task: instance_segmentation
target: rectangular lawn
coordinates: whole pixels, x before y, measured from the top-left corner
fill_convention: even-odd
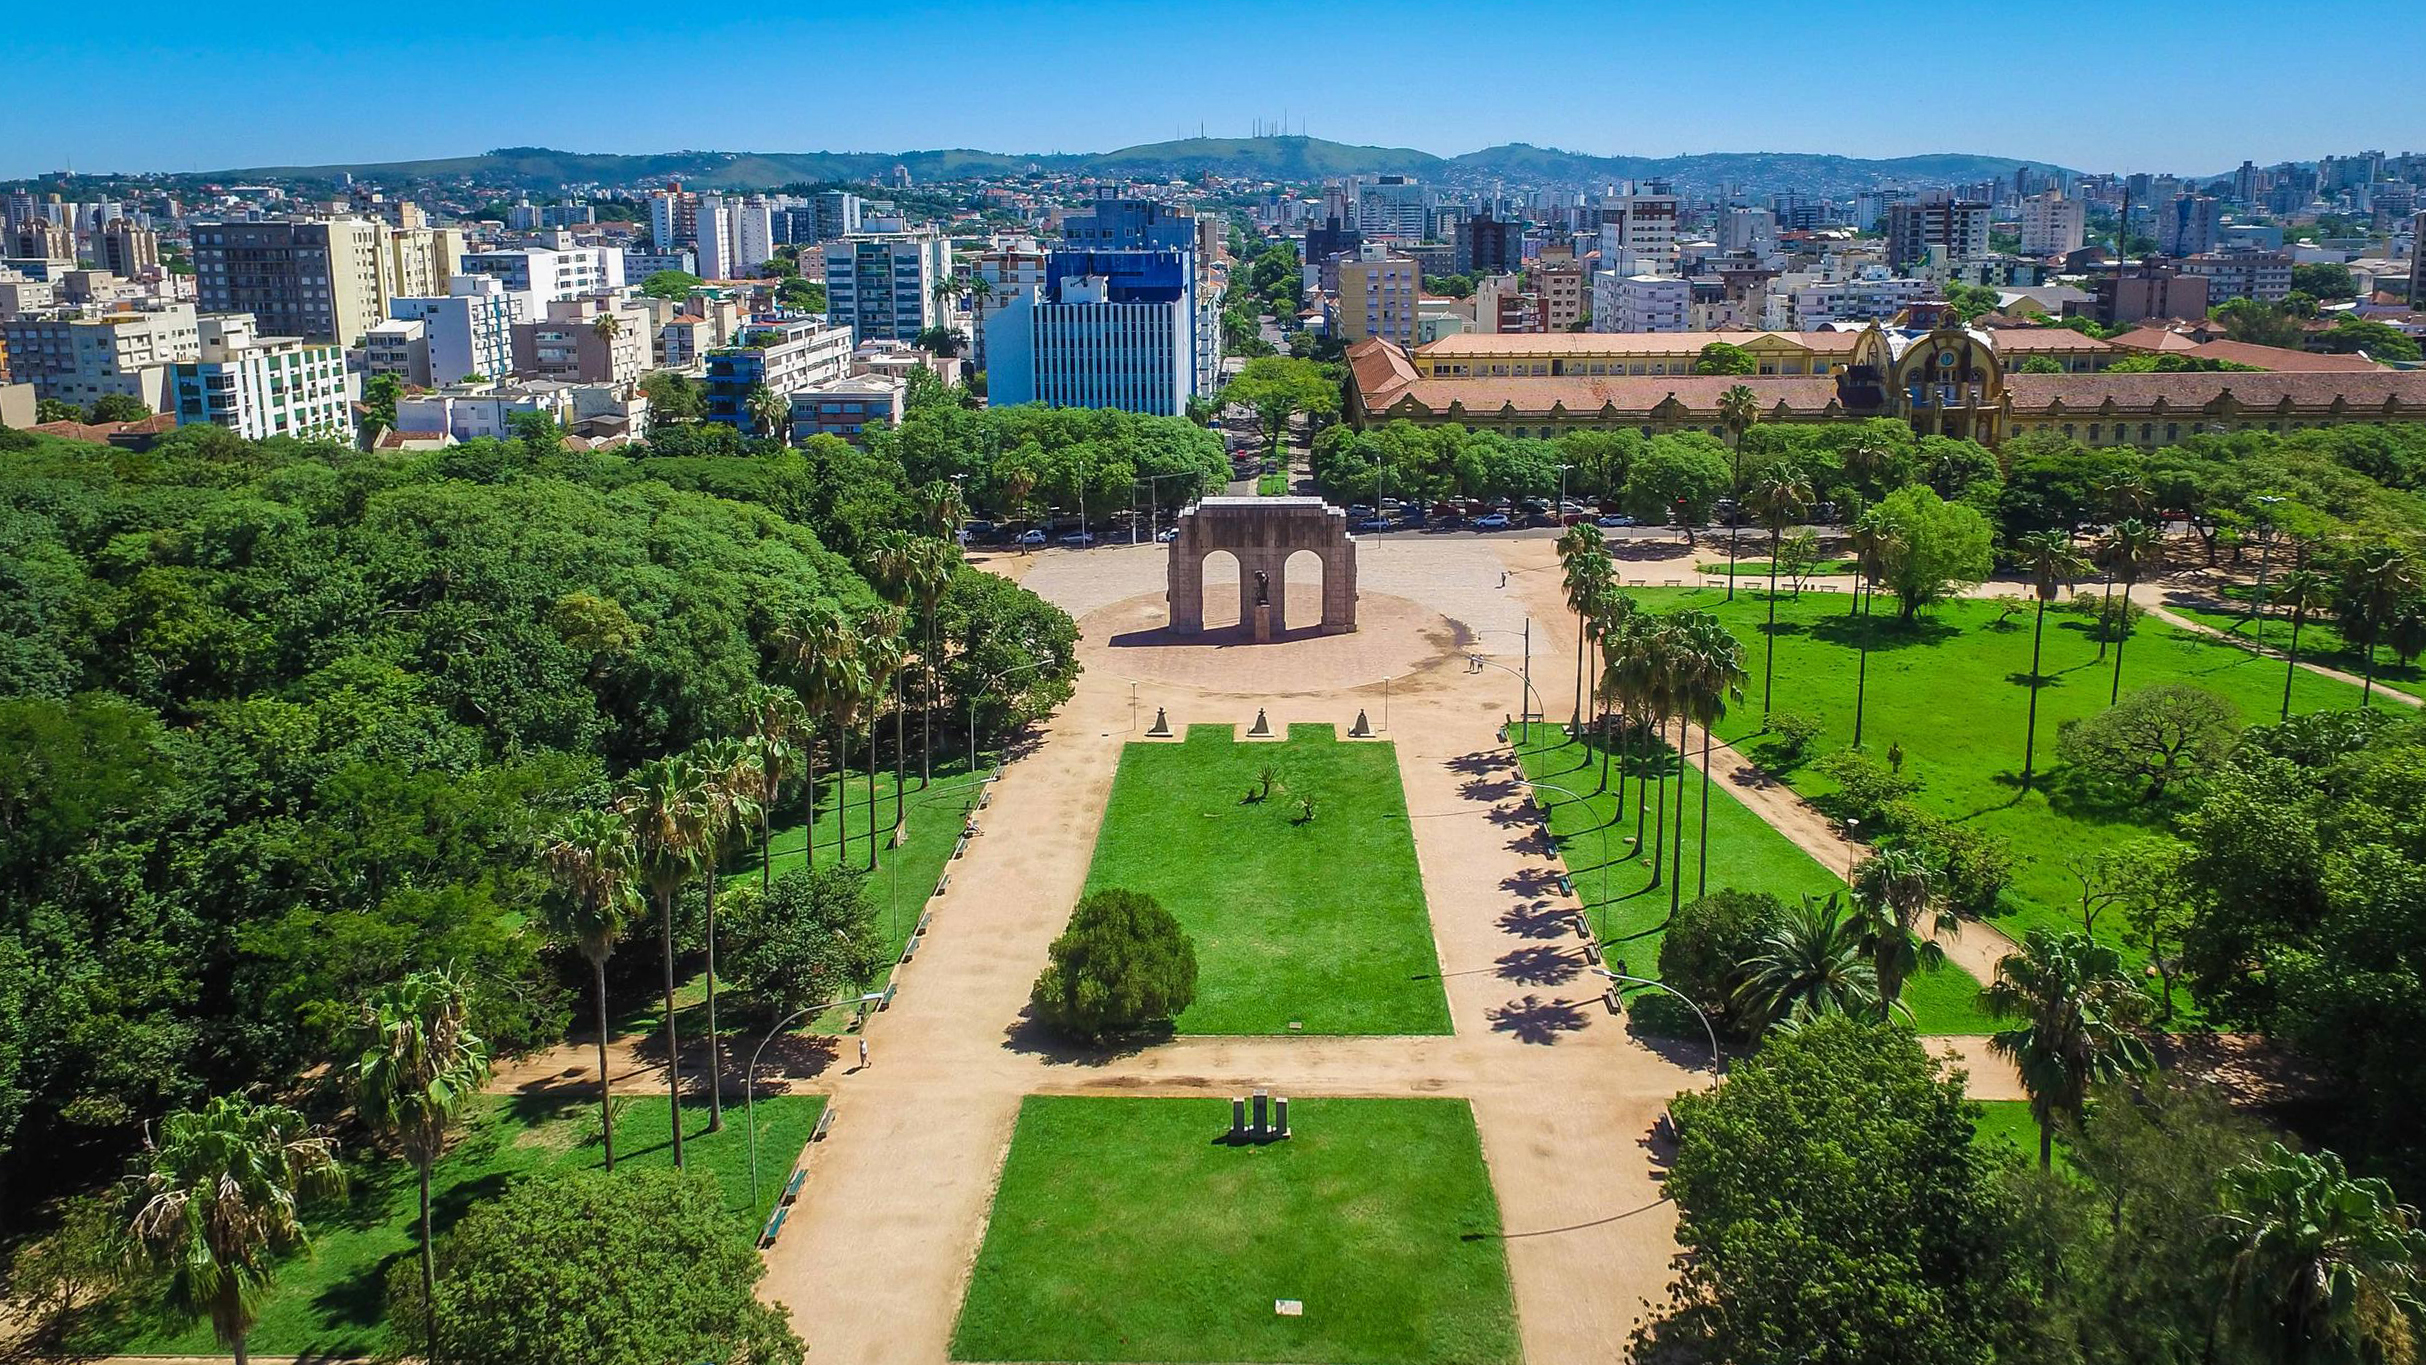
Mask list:
[[[1571,740],[1559,725],[1536,723],[1516,731],[1517,753],[1529,779],[1573,791],[1574,797],[1542,790],[1564,860],[1613,968],[1657,980],[1659,950],[1666,932],[1670,887],[1651,884],[1649,855],[1634,856],[1632,843],[1638,800],[1634,782],[1626,782],[1625,816],[1617,820],[1616,782],[1625,764],[1612,757],[1610,790],[1599,790],[1600,752],[1597,744]],[[1737,800],[1723,780],[1711,786],[1708,888],[1766,892],[1791,905],[1805,895],[1848,894],[1841,878]],[[1906,982],[1903,998],[1921,1034],[1984,1034],[1998,1027],[1975,1003],[1980,983],[1952,963]],[[1686,883],[1682,899],[1691,900],[1702,883],[1699,867],[1701,777],[1696,769],[1688,781],[1684,818]],[[1674,821],[1674,750],[1664,750],[1669,787],[1667,815]],[[1656,826],[1656,813],[1643,823],[1647,842]],[[1604,825],[1608,862],[1603,864]]]
[[[1464,1100],[1296,1100],[1291,1106],[1292,1139],[1254,1147],[1224,1144],[1231,1108],[1225,1099],[1151,1099],[1032,1096],[1025,1100],[954,1336],[952,1358],[971,1361],[1153,1362],[1326,1362],[1332,1365],[1491,1365],[1521,1358],[1498,1216],[1470,1108]],[[1276,1300],[1301,1301],[1303,1316],[1279,1316]]]
[[[308,1253],[281,1261],[248,1345],[256,1356],[365,1357],[398,1348],[385,1329],[385,1286],[389,1269],[416,1256],[417,1181],[408,1163],[357,1148],[347,1151],[349,1192],[303,1210],[314,1244]],[[496,1196],[514,1181],[539,1174],[596,1168],[600,1163],[595,1092],[574,1083],[546,1097],[482,1097],[433,1175],[434,1222],[440,1237],[476,1203]],[[713,1177],[732,1216],[734,1237],[754,1240],[825,1103],[821,1096],[775,1096],[756,1104],[762,1189],[751,1205],[746,1125],[741,1107],[728,1104],[724,1131],[710,1134],[705,1100],[683,1104],[686,1169]],[[137,1289],[123,1303],[96,1311],[75,1347],[102,1355],[221,1355],[206,1321],[188,1323]],[[667,1097],[642,1086],[617,1093],[616,1169],[666,1167],[671,1160]]]
[[[1124,751],[1094,853],[1087,889],[1122,888],[1152,895],[1180,921],[1195,942],[1199,965],[1197,1001],[1175,1021],[1180,1032],[1203,1034],[1285,1033],[1294,1020],[1309,1034],[1446,1034],[1450,1025],[1394,749],[1388,742],[1339,741],[1330,726],[1298,725],[1283,743],[1238,742],[1227,726],[1191,726],[1183,744],[1130,743]],[[1247,800],[1267,764],[1280,773],[1270,799]],[[1299,800],[1314,801],[1314,817],[1303,819]]]

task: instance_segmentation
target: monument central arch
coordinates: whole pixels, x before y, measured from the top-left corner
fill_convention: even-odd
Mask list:
[[[1176,539],[1171,542],[1167,571],[1168,626],[1175,635],[1204,633],[1204,560],[1211,553],[1228,550],[1238,562],[1241,628],[1260,643],[1286,632],[1287,562],[1292,554],[1310,551],[1322,563],[1321,633],[1330,634],[1355,631],[1356,577],[1355,544],[1347,531],[1344,511],[1311,497],[1208,497],[1180,514]]]

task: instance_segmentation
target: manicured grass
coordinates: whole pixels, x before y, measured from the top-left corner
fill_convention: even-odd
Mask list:
[[[1487,1365],[1521,1358],[1498,1216],[1470,1109],[1464,1100],[1303,1099],[1291,1103],[1292,1138],[1264,1145],[1224,1144],[1231,1108],[1225,1099],[1029,1097],[1024,1103],[952,1343],[953,1360],[1101,1362],[1301,1362]],[[1276,1300],[1300,1300],[1303,1316],[1279,1316]]]
[[[2015,879],[2005,894],[2001,926],[2018,938],[2032,926],[2075,927],[2078,889],[2068,865],[2140,835],[2167,828],[2169,808],[2093,790],[2056,760],[2056,738],[2061,722],[2093,715],[2107,707],[2113,654],[2101,663],[2083,617],[2051,612],[2046,627],[2038,722],[2038,773],[2027,793],[2019,788],[2032,634],[2030,613],[2017,613],[1999,630],[2000,605],[1977,598],[1944,603],[1909,624],[1895,621],[1893,600],[1881,597],[1867,623],[1847,617],[1849,595],[1829,594],[1779,601],[1775,704],[1821,720],[1825,731],[1810,750],[1813,758],[1850,744],[1857,679],[1857,643],[1866,632],[1871,641],[1864,741],[1874,755],[1901,746],[1907,774],[1925,782],[1915,799],[1923,808],[2007,839],[2015,861]],[[2124,690],[2164,683],[2192,683],[2232,698],[2250,723],[2270,722],[2278,711],[2283,665],[2222,642],[2153,621],[2142,621],[2125,650]],[[1825,803],[1834,786],[1809,762],[1782,765],[1760,737],[1766,599],[1753,588],[1729,604],[1714,590],[1645,590],[1637,596],[1656,610],[1688,605],[1713,610],[1744,643],[1748,695],[1718,727],[1805,795]],[[2294,713],[2356,704],[2358,689],[2305,673],[2294,682]],[[2124,939],[2116,916],[2097,924],[2136,968],[2146,955]]]
[[[2244,607],[2229,608],[2203,603],[2167,603],[2169,610],[2242,639],[2263,643],[2279,651],[2288,649],[2291,633],[2287,612],[2270,612],[2252,621]],[[2364,649],[2348,643],[2329,616],[2312,611],[2302,624],[2299,636],[2300,663],[2335,669],[2364,679],[2368,665]],[[2376,650],[2375,686],[2426,698],[2426,669],[2415,662],[2403,664],[2383,647]],[[2251,589],[2237,586],[2227,590],[2227,596],[2245,600]],[[2274,662],[2278,681],[2287,664],[2279,659]]]
[[[1258,481],[1258,495],[1263,496],[1285,496],[1289,493],[1290,477],[1284,470],[1263,474]]]
[[[1600,754],[1598,746],[1568,739],[1559,725],[1538,724],[1517,729],[1518,753],[1529,779],[1574,791],[1581,800],[1544,790],[1538,795],[1550,808],[1550,824],[1588,914],[1615,969],[1655,979],[1669,908],[1670,886],[1651,884],[1650,855],[1631,856],[1637,800],[1635,784],[1626,783],[1626,816],[1614,822],[1617,793],[1598,791]],[[1723,781],[1711,785],[1708,889],[1763,890],[1791,904],[1804,895],[1847,894],[1843,880],[1738,801]],[[1975,1004],[1979,984],[1957,965],[1906,982],[1903,998],[1922,1034],[1977,1034],[1996,1026]],[[1699,872],[1701,779],[1695,770],[1685,793],[1685,899],[1690,900],[1704,884]],[[1678,766],[1673,750],[1662,750],[1670,779],[1668,816],[1674,821],[1674,776]],[[1656,808],[1644,823],[1646,841],[1658,824]],[[1601,862],[1605,825],[1610,864]],[[1614,788],[1621,765],[1613,760],[1610,779]]]
[[[2038,1128],[2026,1100],[1974,1100],[1982,1112],[1974,1128],[1974,1144],[2009,1144],[2016,1153],[2035,1161],[2038,1141]]]
[[[1769,570],[1769,559],[1763,555],[1758,557],[1743,557],[1735,561],[1733,567],[1734,576],[1760,578],[1765,583]],[[1823,576],[1849,574],[1855,571],[1856,562],[1850,559],[1822,559],[1806,572],[1807,576]],[[1729,574],[1730,565],[1723,557],[1714,561],[1704,560],[1696,564],[1697,573],[1724,577]],[[1782,566],[1780,572],[1780,593],[1790,598],[1792,592],[1791,578]]]
[[[1206,1034],[1281,1034],[1295,1020],[1310,1034],[1446,1034],[1450,1024],[1393,746],[1385,742],[1337,740],[1331,726],[1292,725],[1286,742],[1236,742],[1229,726],[1198,726],[1180,744],[1130,743],[1124,751],[1093,856],[1087,889],[1117,887],[1151,894],[1176,916],[1194,940],[1199,964],[1197,1000],[1175,1021],[1180,1032]],[[1282,780],[1268,800],[1246,800],[1266,764],[1278,769]],[[1303,797],[1316,803],[1312,821],[1300,817]]]
[[[352,1357],[395,1348],[383,1323],[387,1273],[416,1255],[417,1185],[413,1168],[406,1163],[355,1148],[349,1152],[348,1194],[304,1210],[315,1242],[309,1253],[283,1261],[248,1345],[254,1353]],[[595,1168],[600,1162],[595,1091],[575,1083],[544,1097],[486,1097],[478,1102],[453,1146],[434,1169],[434,1221],[440,1237],[474,1205],[530,1175]],[[756,1208],[751,1207],[746,1123],[739,1106],[728,1106],[725,1130],[709,1134],[705,1100],[683,1104],[686,1169],[712,1175],[732,1212],[734,1237],[754,1240],[825,1103],[819,1096],[780,1096],[761,1099],[757,1107],[761,1189]],[[220,1354],[207,1321],[188,1324],[145,1296],[95,1316],[75,1347],[114,1354]],[[671,1163],[667,1097],[635,1086],[617,1095],[616,1168],[663,1168]]]

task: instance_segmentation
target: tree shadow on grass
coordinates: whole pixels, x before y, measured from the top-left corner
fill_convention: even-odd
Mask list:
[[[1520,1042],[1537,1045],[1555,1045],[1564,1035],[1580,1031],[1588,1025],[1589,1018],[1583,1006],[1570,1002],[1544,999],[1534,994],[1528,994],[1520,999],[1487,1011],[1493,1031],[1511,1034]]]
[[[1947,643],[1963,633],[1960,628],[1933,616],[1921,615],[1908,622],[1896,619],[1891,612],[1887,616],[1872,615],[1868,619],[1832,614],[1813,622],[1809,632],[1815,639],[1849,649],[1860,650],[1865,640],[1873,653],[1916,647],[1931,647]]]
[[[388,1254],[332,1282],[313,1296],[313,1303],[325,1320],[333,1324],[354,1327],[378,1326],[386,1318],[388,1278],[394,1265],[418,1257],[418,1242],[413,1248]]]
[[[2126,826],[2152,830],[2168,828],[2173,817],[2188,807],[2180,795],[2181,783],[2164,796],[2151,801],[2138,783],[2112,783],[2065,764],[2042,772],[2034,778],[2034,785],[2046,798],[2052,812],[2065,818],[2093,824]],[[2000,774],[1997,780],[2018,783],[2018,774]]]
[[[1532,945],[1511,950],[1497,959],[1497,976],[1523,985],[1541,987],[1565,985],[1581,975],[1583,965],[1572,950],[1546,945]]]

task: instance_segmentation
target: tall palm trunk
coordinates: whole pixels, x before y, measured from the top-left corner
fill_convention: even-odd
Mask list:
[[[2287,722],[2291,700],[2291,694],[2298,661],[2297,651],[2299,634],[2302,623],[2302,613],[2295,612],[2292,619],[2292,627],[2282,699],[2280,720]]]
[[[1598,722],[1600,757],[1599,777],[1595,795],[1608,790],[1610,730],[1610,712],[1604,705],[1599,712]],[[1618,802],[1611,821],[1623,817],[1622,779],[1621,781]]]
[[[848,862],[848,819],[850,808],[848,777],[849,737],[849,717],[838,717],[838,756],[836,768],[837,798],[837,866]]]
[[[598,1029],[597,1044],[599,1067],[603,1166],[611,1173],[614,1160],[612,1134],[611,1086],[608,1047],[608,1014],[606,994],[605,960],[603,956],[593,961],[596,1024]]]
[[[1666,844],[1667,810],[1665,761],[1667,750],[1665,733],[1666,721],[1664,716],[1659,723],[1651,760],[1655,767],[1653,793],[1657,819],[1653,833],[1652,850],[1652,887],[1660,886]]]
[[[1876,590],[1857,584],[1856,593],[1861,605],[1861,623],[1858,628],[1857,683],[1856,712],[1852,741],[1852,747],[1861,747],[1866,698],[1866,667],[1870,644],[1870,600]]]
[[[2371,708],[2372,687],[2376,658],[2376,645],[2371,638],[2366,650],[2362,698],[2362,708]]]
[[[1711,736],[1709,724],[1705,722],[1702,731],[1702,777],[1698,832],[1699,846],[1696,888],[1697,898],[1707,894],[1706,889],[1709,835],[1709,816],[1711,785]]]
[[[2104,621],[2111,620],[2114,576],[2110,571],[2105,577],[2102,592],[2103,596],[2101,610],[2101,628],[2099,632],[2099,643],[2098,658],[2101,662],[2106,657],[2107,647],[2106,631]]]
[[[815,822],[817,814],[818,784],[817,751],[819,738],[816,727],[813,723],[809,730],[806,746],[806,784],[804,823],[804,867],[814,870]]]
[[[432,1164],[435,1154],[424,1152],[417,1162],[419,1210],[419,1256],[426,1330],[425,1348],[428,1361],[434,1364],[439,1358],[435,1304],[435,1271],[432,1214]]]
[[[1680,714],[1677,747],[1678,770],[1675,802],[1676,812],[1671,861],[1671,901],[1669,918],[1673,919],[1680,905],[1683,880],[1682,858],[1685,834],[1686,797],[1689,789],[1688,778],[1690,763],[1687,757],[1691,725],[1689,718]]]
[[[1638,858],[1642,851],[1647,807],[1649,768],[1643,757],[1643,741],[1649,726],[1638,718],[1629,730],[1628,741],[1629,760],[1634,765],[1637,788],[1635,810],[1637,819],[1634,834],[1635,850]]]
[[[868,765],[865,810],[867,818],[868,846],[866,869],[871,872],[876,869],[878,860],[877,815],[878,804],[877,787],[879,756],[877,749],[877,724],[872,717],[868,746]]]
[[[2118,701],[2124,650],[2131,633],[2132,625],[2129,614],[2131,607],[2127,582],[2124,598],[2124,606],[2115,643],[2115,654],[2110,695],[2110,707]]]
[[[1776,587],[1778,540],[1773,534],[1768,588],[1767,639],[1765,648],[1763,714],[1765,724],[1771,708],[1776,627]]]
[[[2021,788],[2028,791],[2033,775],[2035,743],[2035,724],[2039,689],[2041,685],[2041,647],[2046,600],[2043,596],[2039,599],[2034,627],[2032,668],[2030,672],[2024,767],[2022,771]]]
[[[923,792],[931,782],[933,721],[937,703],[936,615],[934,606],[930,605],[928,613],[927,650],[924,662],[925,700],[922,715],[922,763],[921,786]]]
[[[1580,609],[1577,613],[1578,633],[1573,717],[1571,721],[1571,728],[1576,734],[1581,734],[1585,693],[1584,680],[1584,660],[1589,631],[1584,614]]]
[[[679,1104],[680,1077],[674,952],[671,925],[674,890],[671,885],[659,890],[657,897],[659,903],[665,1015],[663,1025],[667,1046],[666,1072],[669,1092],[671,1147],[674,1164],[678,1170],[683,1168],[683,1135]]]
[[[897,675],[894,683],[896,708],[896,731],[894,813],[894,829],[898,837],[904,820],[904,801],[906,786],[906,739],[905,735],[906,711],[903,701],[901,678]]]
[[[708,1090],[710,1114],[708,1132],[721,1132],[721,1036],[717,1028],[715,958],[715,908],[719,869],[717,841],[710,839],[706,850],[705,919],[706,1040],[710,1055],[708,1067]]]
[[[2039,1132],[2039,1160],[2043,1171],[2051,1170],[2052,1154],[2052,1123],[2047,1119],[2041,1119],[2038,1124]]]

